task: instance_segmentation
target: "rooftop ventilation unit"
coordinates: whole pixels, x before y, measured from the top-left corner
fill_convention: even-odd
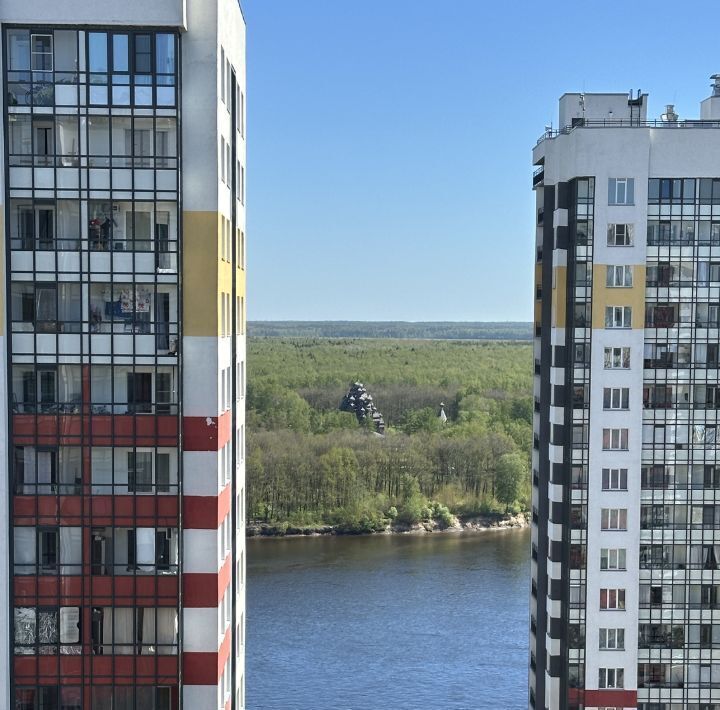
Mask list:
[[[677,113],[674,110],[674,105],[670,104],[666,106],[666,110],[661,116],[661,120],[664,122],[676,122],[679,118]]]

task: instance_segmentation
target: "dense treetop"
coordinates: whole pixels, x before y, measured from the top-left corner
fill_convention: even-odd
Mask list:
[[[359,530],[380,528],[395,516],[410,523],[428,517],[475,513],[526,507],[529,490],[529,458],[532,436],[532,347],[529,343],[332,338],[250,338],[248,342],[247,441],[248,517],[293,525],[335,524]],[[337,410],[340,401],[353,381],[362,381],[388,424],[385,438],[359,426],[355,415]],[[444,424],[438,416],[441,402],[448,419]]]

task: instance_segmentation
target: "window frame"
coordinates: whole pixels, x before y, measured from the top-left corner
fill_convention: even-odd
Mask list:
[[[618,347],[614,346],[609,346],[604,348],[604,369],[623,370],[627,370],[631,369],[631,347],[623,346]],[[618,362],[621,364],[615,365],[614,363]],[[627,365],[623,364],[627,362]]]
[[[599,590],[600,602],[600,611],[626,611],[626,588],[602,588]]]
[[[602,468],[601,479],[602,491],[627,491],[627,480],[628,468]],[[613,485],[614,482],[618,485]]]
[[[629,450],[629,428],[603,428],[602,433],[602,449],[606,451],[625,451]]]
[[[625,627],[601,627],[599,629],[598,650],[625,650],[624,637]],[[613,642],[610,641],[612,636]]]
[[[633,225],[628,223],[608,223],[607,247],[629,247],[633,246]],[[618,231],[618,227],[622,227],[625,229]]]
[[[630,177],[625,177],[621,178],[608,178],[608,206],[618,206],[627,205],[631,206],[635,204],[634,197],[634,178]],[[622,199],[619,198],[622,190]]]
[[[600,561],[600,570],[605,571],[627,571],[627,548],[601,548]]]
[[[627,411],[630,409],[629,400],[629,387],[622,387],[618,388],[614,387],[603,387],[603,409],[609,411],[617,410],[620,411]]]
[[[627,518],[628,508],[601,508],[601,523],[600,527],[601,531],[627,531]]]
[[[605,329],[632,329],[632,306],[612,306],[610,305],[605,307]]]
[[[632,265],[607,265],[606,278],[606,287],[611,288],[633,288],[633,269]]]

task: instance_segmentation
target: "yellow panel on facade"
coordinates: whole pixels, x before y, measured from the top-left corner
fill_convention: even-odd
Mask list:
[[[558,266],[554,268],[554,286],[552,290],[552,323],[553,327],[565,328],[566,324],[567,288],[567,268],[564,266]]]
[[[206,336],[217,337],[220,330],[220,316],[218,278],[219,259],[216,245],[219,240],[220,221],[218,212],[185,211],[183,217],[183,336]]]
[[[236,295],[245,296],[246,294],[246,272],[243,270],[239,270],[236,275]]]
[[[628,288],[624,287],[607,287],[607,272],[608,264],[593,264],[592,311],[592,326],[596,329],[605,329],[605,309],[609,306],[628,306],[632,308],[632,329],[643,329],[645,317],[645,288],[646,280],[645,265],[632,265],[633,286]]]

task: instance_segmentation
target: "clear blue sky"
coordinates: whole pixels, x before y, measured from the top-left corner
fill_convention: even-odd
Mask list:
[[[639,88],[650,93],[649,117],[659,117],[666,103],[674,103],[681,117],[699,117],[699,101],[709,95],[709,75],[720,71],[717,1],[672,3],[667,0],[593,3],[460,0],[242,0],[248,28],[248,311],[250,319],[335,320],[532,320],[533,216],[531,149],[546,123],[557,123],[557,98],[566,91],[627,91]]]

